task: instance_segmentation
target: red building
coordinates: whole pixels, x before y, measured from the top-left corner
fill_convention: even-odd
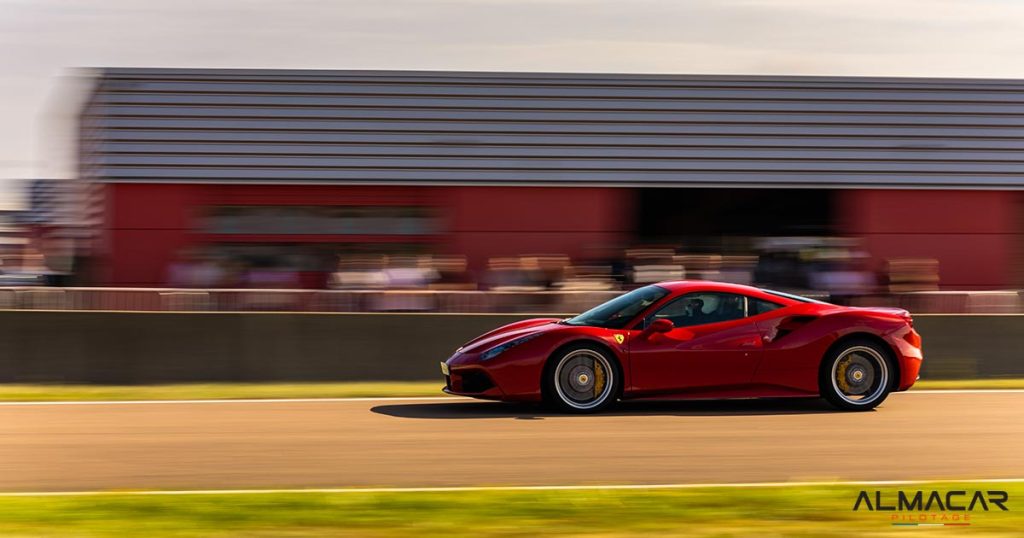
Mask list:
[[[611,255],[631,238],[630,192],[612,188],[324,186],[216,185],[191,184],[104,184],[106,208],[102,233],[104,258],[101,278],[112,285],[149,286],[165,284],[169,265],[192,248],[229,248],[238,253],[254,252],[267,245],[283,245],[323,262],[342,252],[410,252],[467,254],[477,269],[488,257],[520,255],[526,253],[564,253],[578,259]],[[378,227],[372,230],[301,233],[282,233],[281,226],[273,233],[257,230],[220,230],[207,228],[205,214],[217,208],[266,208],[340,208],[346,210],[370,209],[373,215],[418,212],[428,216],[431,223],[401,231]],[[308,273],[307,285],[314,286],[328,267],[313,262],[302,266]],[[579,211],[565,211],[565,207],[580,207]]]
[[[481,268],[489,257],[558,252],[579,259],[610,259],[632,244],[663,242],[699,247],[713,237],[720,245],[730,237],[845,235],[859,237],[877,265],[890,258],[915,257],[938,259],[943,288],[994,288],[1020,285],[1024,230],[1023,126],[1012,123],[1010,114],[1024,104],[1024,84],[1018,81],[802,77],[747,77],[318,71],[115,69],[99,72],[81,124],[81,176],[92,184],[97,231],[95,280],[120,287],[166,285],[173,262],[203,249],[251,261],[286,252],[308,286],[318,286],[340,252],[466,254],[473,268]]]

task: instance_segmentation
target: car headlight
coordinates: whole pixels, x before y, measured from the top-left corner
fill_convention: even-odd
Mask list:
[[[483,361],[489,360],[514,347],[522,344],[540,335],[539,333],[535,333],[529,335],[514,339],[492,348],[484,352],[480,356],[480,360]]]

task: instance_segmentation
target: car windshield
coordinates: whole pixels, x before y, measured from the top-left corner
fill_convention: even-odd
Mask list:
[[[620,329],[646,308],[668,294],[668,290],[655,285],[650,285],[629,292],[604,303],[575,317],[563,321],[564,324]]]

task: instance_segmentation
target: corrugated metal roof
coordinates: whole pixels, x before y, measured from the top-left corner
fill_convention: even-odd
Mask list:
[[[100,69],[95,90],[83,113],[82,175],[104,182],[213,182],[439,184],[537,184],[707,186],[775,186],[1024,188],[1024,80],[830,77],[708,76],[367,71],[148,69]]]

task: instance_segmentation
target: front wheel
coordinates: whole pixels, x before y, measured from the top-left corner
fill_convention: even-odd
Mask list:
[[[844,410],[870,410],[882,403],[891,391],[894,369],[890,361],[888,352],[876,343],[868,340],[851,340],[829,352],[822,364],[819,380],[820,393],[831,405]]]
[[[562,350],[552,358],[545,371],[544,390],[547,401],[561,411],[579,413],[596,412],[606,408],[615,400],[621,381],[615,359],[606,351],[592,344],[578,344]]]

